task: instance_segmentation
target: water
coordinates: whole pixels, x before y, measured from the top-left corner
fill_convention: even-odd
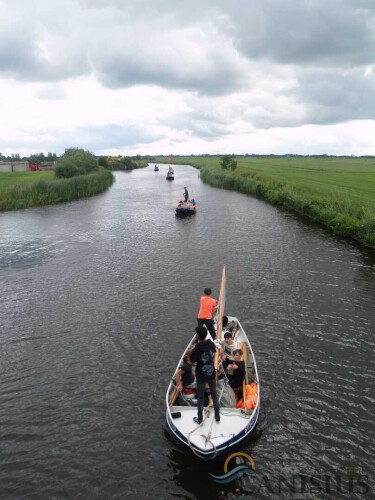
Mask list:
[[[177,165],[175,182],[165,181],[166,165],[155,173],[152,166],[142,170],[116,174],[116,183],[105,193],[93,198],[61,205],[0,214],[0,347],[0,498],[140,498],[325,498],[361,498],[374,496],[374,398],[375,252],[334,236],[323,229],[250,197],[209,187],[201,183],[197,169]],[[166,388],[179,358],[196,325],[199,298],[204,287],[211,287],[217,299],[223,262],[227,265],[227,313],[238,316],[252,343],[261,382],[261,413],[255,434],[241,447],[257,463],[254,475],[227,485],[215,485],[208,473],[223,474],[223,460],[203,464],[170,439],[166,430],[164,400]],[[198,213],[193,218],[177,219],[173,211],[186,185],[198,204]],[[305,493],[290,484],[277,491],[280,475],[290,482],[300,473],[308,476]],[[328,475],[334,487],[320,489],[309,477],[320,474]],[[365,495],[357,476],[363,473],[370,492]],[[337,489],[337,475],[342,478],[341,494]],[[355,478],[351,488],[348,482],[350,474]]]

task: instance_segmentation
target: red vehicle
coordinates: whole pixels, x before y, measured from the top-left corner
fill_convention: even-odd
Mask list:
[[[40,164],[31,164],[30,167],[31,170],[34,171],[39,171],[40,169]]]

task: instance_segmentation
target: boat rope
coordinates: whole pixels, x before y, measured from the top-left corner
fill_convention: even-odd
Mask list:
[[[210,412],[209,408],[205,408],[204,411],[204,416],[201,423],[199,423],[192,431],[191,430],[187,436],[187,438],[188,444],[193,453],[199,458],[205,458],[204,455],[200,454],[196,449],[195,451],[193,444],[191,443],[190,436],[192,434],[198,429],[201,427],[205,419],[209,417]],[[208,436],[201,434],[201,438],[202,437],[212,446],[214,453],[214,455],[209,459],[213,459],[216,458],[217,454],[217,449],[215,445],[212,441],[210,435],[210,431]]]

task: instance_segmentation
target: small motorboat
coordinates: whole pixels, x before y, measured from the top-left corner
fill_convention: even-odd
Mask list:
[[[170,166],[169,169],[167,173],[166,180],[172,181],[173,179],[174,181],[174,171]]]
[[[155,164],[154,171],[159,171],[159,167],[156,165]]]
[[[186,202],[182,202],[181,200],[175,210],[176,215],[181,216],[187,216],[196,214],[197,210],[197,205],[194,199],[193,199]]]
[[[227,316],[236,344],[241,346],[246,373],[243,383],[243,400],[228,402],[224,396],[229,384],[225,378],[217,381],[217,393],[220,405],[220,423],[215,422],[214,412],[209,403],[204,410],[204,416],[201,424],[194,422],[193,417],[197,415],[196,401],[188,394],[183,391],[179,392],[176,385],[176,374],[188,349],[194,347],[195,336],[189,343],[177,366],[166,393],[166,418],[169,429],[174,437],[189,448],[198,457],[206,461],[214,458],[221,452],[230,452],[232,448],[249,435],[256,425],[259,413],[260,403],[260,393],[258,372],[253,351],[244,330],[237,317]],[[217,341],[220,341],[222,330],[222,322],[225,299],[225,265],[223,270],[218,312],[215,321],[215,329],[217,333],[215,367],[218,374],[220,370],[220,352]],[[209,332],[206,337],[211,339]]]

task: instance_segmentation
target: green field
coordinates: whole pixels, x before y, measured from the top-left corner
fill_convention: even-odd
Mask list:
[[[30,171],[28,172],[10,172],[4,173],[0,172],[0,189],[6,189],[10,187],[15,184],[22,182],[33,182],[41,180],[45,180],[54,179],[54,173],[51,171]]]
[[[290,209],[314,219],[333,230],[337,234],[356,239],[369,246],[375,246],[375,158],[371,158],[307,157],[300,158],[274,157],[237,157],[237,170],[229,171],[221,169],[219,157],[177,157],[174,162],[188,164],[201,168],[201,179],[211,185],[255,195],[271,203]]]

